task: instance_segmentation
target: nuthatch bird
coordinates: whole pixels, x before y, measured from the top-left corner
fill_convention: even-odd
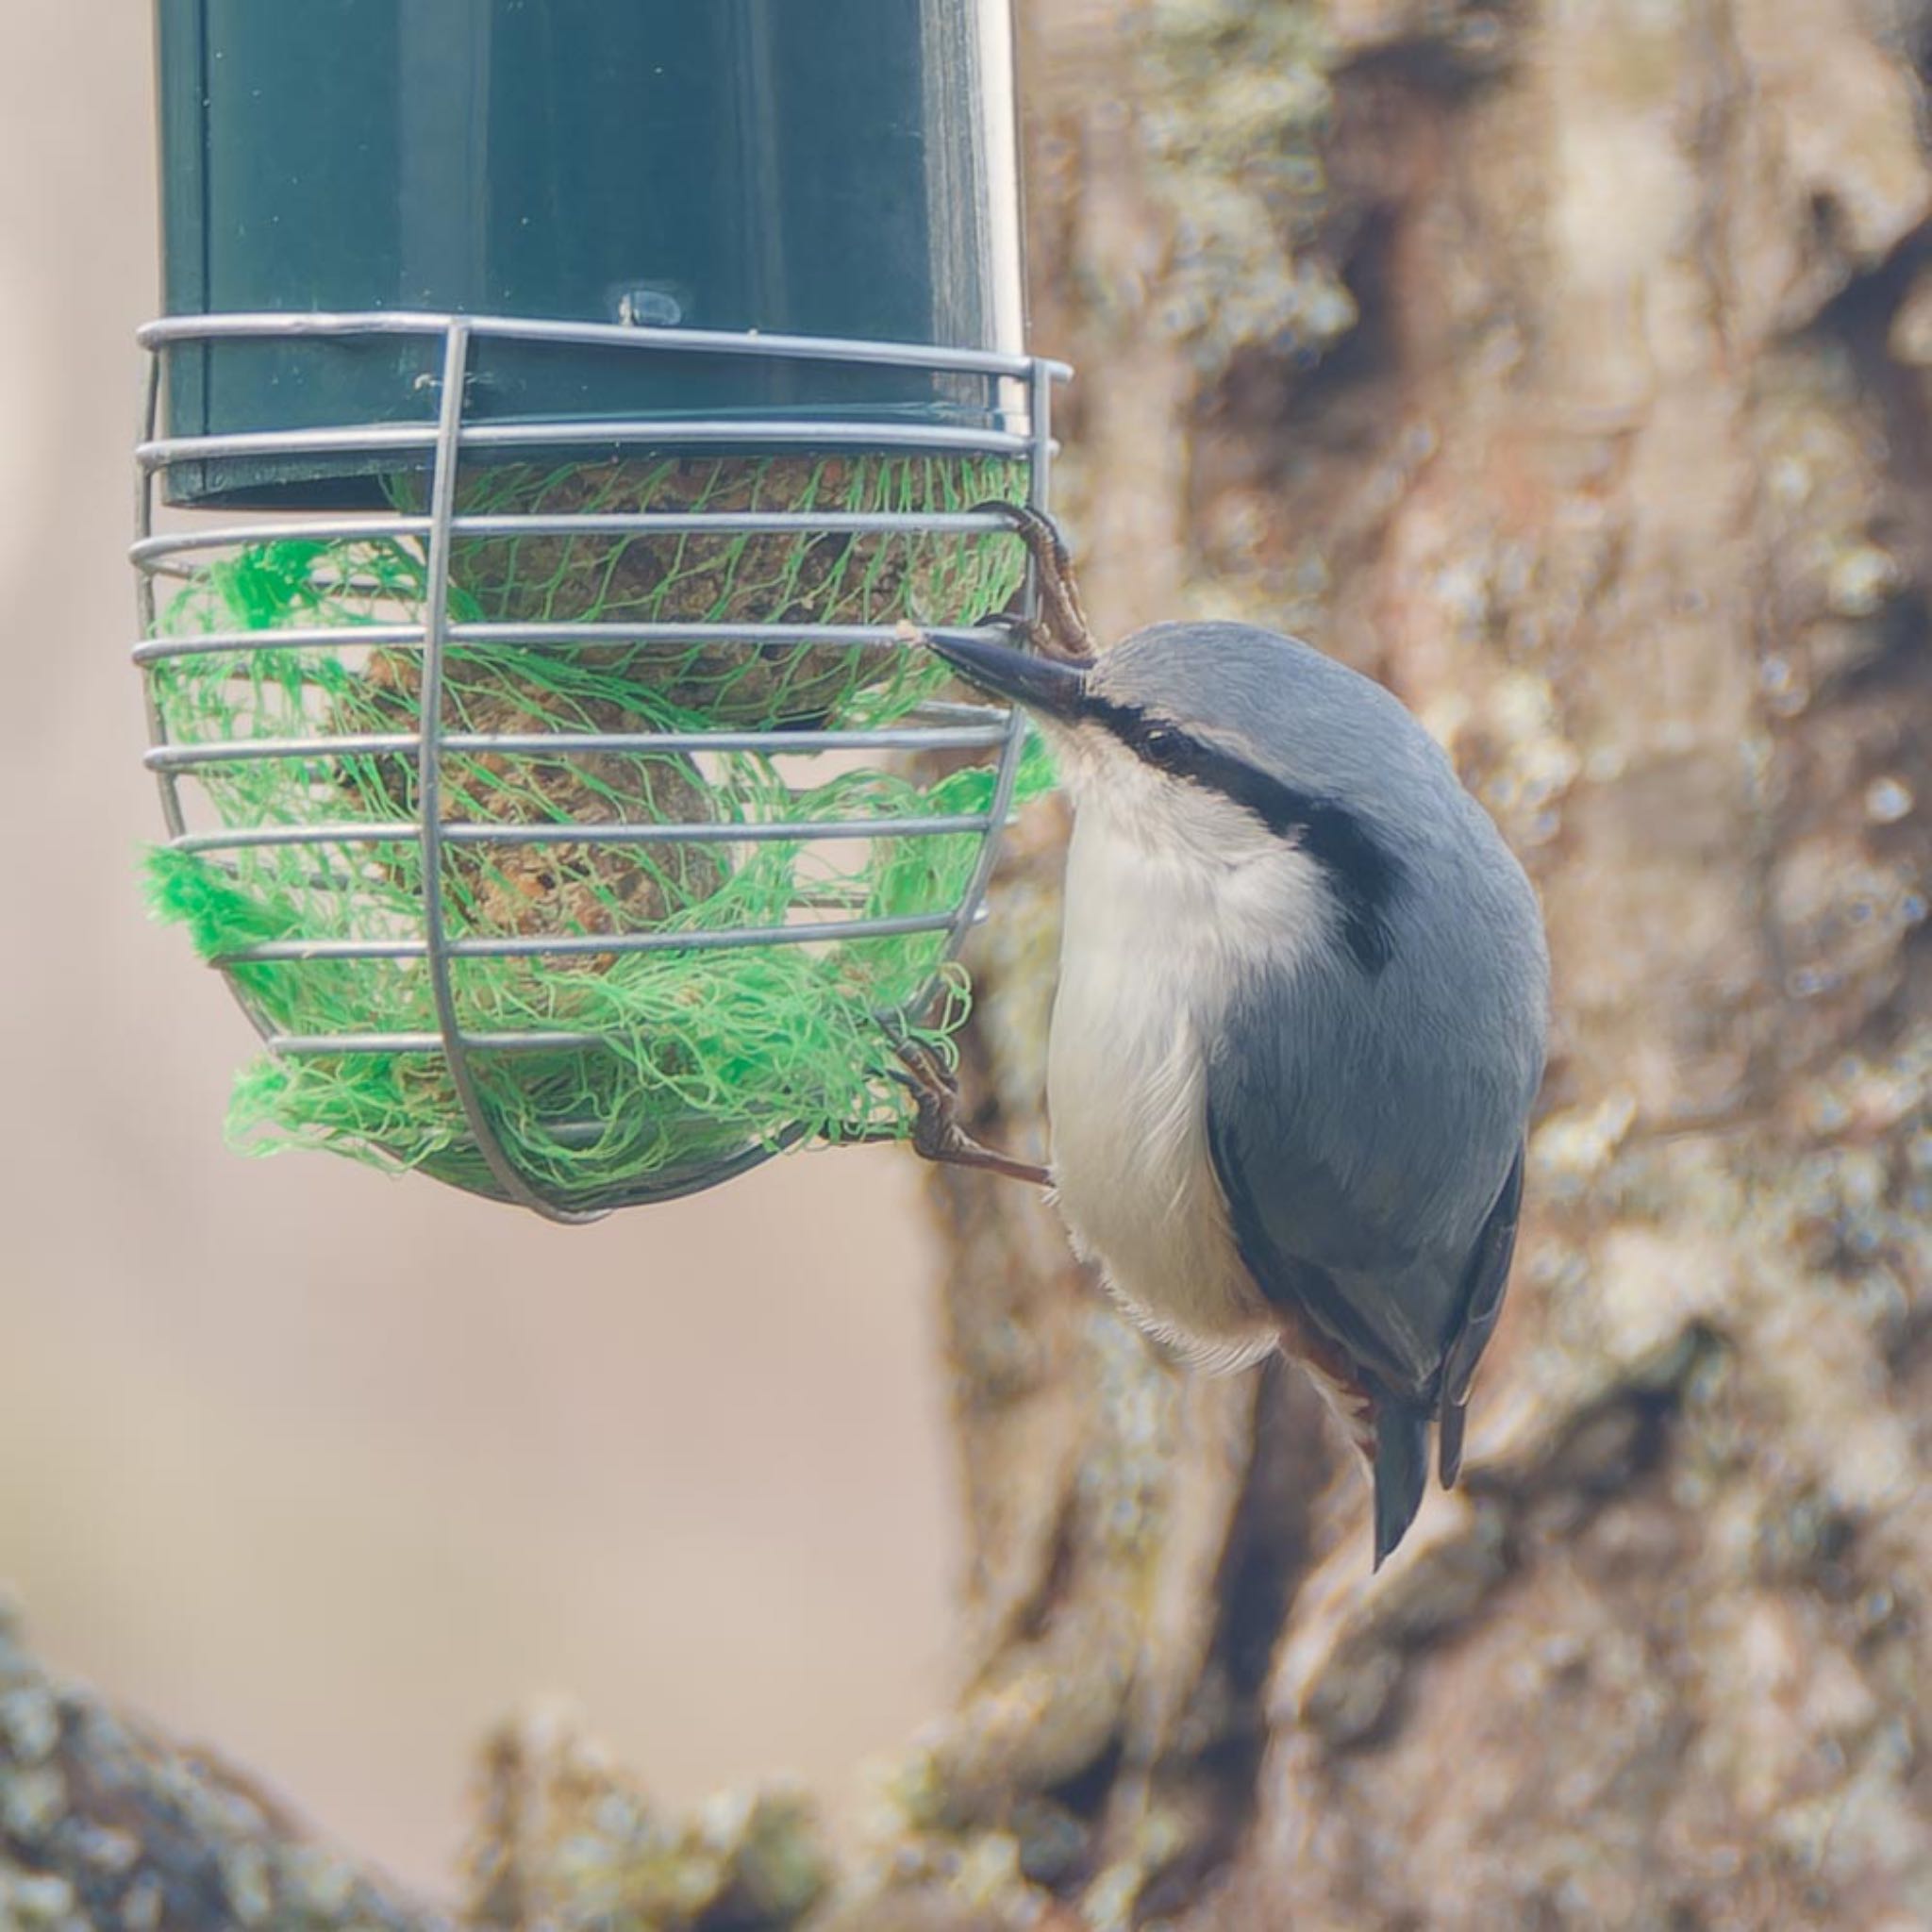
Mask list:
[[[1160,623],[1092,654],[1059,546],[1029,532],[1061,636],[1030,652],[991,639],[933,643],[969,682],[1025,707],[1057,750],[1074,809],[1047,1079],[1052,1186],[1075,1244],[1140,1323],[1199,1360],[1233,1369],[1277,1350],[1308,1370],[1373,1471],[1375,1565],[1396,1546],[1421,1506],[1435,1424],[1442,1484],[1457,1479],[1472,1378],[1500,1314],[1517,1230],[1528,1116],[1543,1072],[1549,968],[1537,900],[1524,874],[1441,748],[1391,692],[1293,639],[1238,623]]]

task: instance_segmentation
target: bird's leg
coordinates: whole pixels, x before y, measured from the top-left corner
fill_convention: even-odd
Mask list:
[[[935,1052],[921,1043],[908,1040],[896,1042],[895,1049],[905,1073],[897,1075],[915,1094],[916,1111],[911,1145],[922,1158],[932,1162],[981,1169],[1042,1187],[1052,1185],[1049,1170],[990,1148],[972,1138],[958,1122],[959,1093],[957,1081]]]
[[[1047,513],[1032,506],[992,500],[974,507],[976,510],[1004,514],[1023,540],[1033,561],[1042,612],[1031,626],[1033,645],[1043,655],[1075,662],[1091,662],[1096,651],[1073,569],[1070,550],[1057,523]]]

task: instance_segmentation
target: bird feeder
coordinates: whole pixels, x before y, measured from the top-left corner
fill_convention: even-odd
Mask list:
[[[1039,770],[1019,719],[956,688],[919,637],[1026,616],[1028,561],[1007,505],[1046,505],[1053,366],[1024,354],[1008,0],[322,0],[300,8],[158,0],[166,316],[141,333],[153,358],[136,548],[152,749],[168,836],[150,859],[151,896],[225,975],[266,1049],[239,1078],[232,1124],[246,1141],[322,1146],[569,1220],[705,1188],[786,1146],[903,1134],[912,1107],[893,1070],[904,1048],[942,1052],[965,1008],[955,951],[979,910],[1000,825]]]

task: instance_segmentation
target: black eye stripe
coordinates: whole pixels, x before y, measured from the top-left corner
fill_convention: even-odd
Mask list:
[[[1256,816],[1274,836],[1293,841],[1324,868],[1341,905],[1344,941],[1359,967],[1373,974],[1387,965],[1394,950],[1390,913],[1403,884],[1403,866],[1367,821],[1333,800],[1294,789],[1245,761],[1197,738],[1174,723],[1091,693],[1083,702],[1082,714],[1106,728],[1146,762],[1166,773],[1214,791]]]

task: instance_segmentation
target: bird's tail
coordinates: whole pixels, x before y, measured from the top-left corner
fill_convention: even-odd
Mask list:
[[[1467,1401],[1444,1401],[1440,1416],[1439,1445],[1439,1470],[1441,1486],[1446,1489],[1454,1488],[1459,1479],[1467,1421]]]
[[[1399,1543],[1419,1509],[1428,1475],[1428,1413],[1424,1407],[1377,1392],[1373,1405],[1374,1433],[1373,1467],[1374,1523],[1374,1565],[1377,1569]]]

